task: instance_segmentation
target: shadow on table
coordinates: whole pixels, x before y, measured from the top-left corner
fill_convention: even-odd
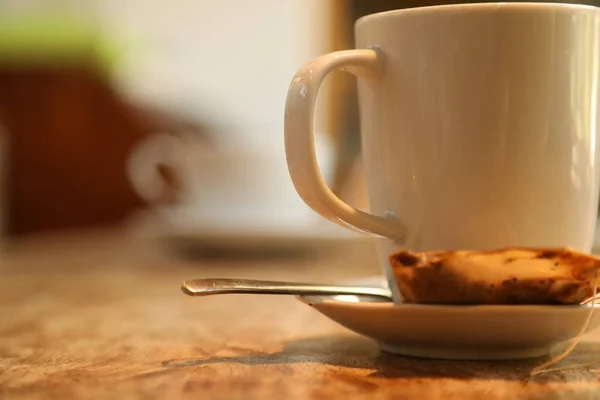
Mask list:
[[[369,369],[373,371],[369,376],[387,378],[448,378],[464,380],[517,380],[544,383],[568,381],[570,374],[576,374],[576,379],[581,382],[591,381],[597,382],[598,378],[593,370],[594,366],[541,374],[533,377],[529,377],[530,370],[548,359],[545,358],[511,361],[449,361],[397,356],[380,352],[376,344],[370,340],[356,335],[340,335],[309,338],[285,343],[282,352],[265,354],[247,354],[229,357],[217,357],[202,359],[178,359],[162,361],[162,366],[169,368],[177,368],[224,363],[237,363],[249,365],[283,365],[297,363],[315,363],[350,368]],[[569,357],[557,366],[568,366],[576,364],[588,363],[595,360],[595,354],[600,354],[600,343],[581,343]],[[232,351],[241,350],[232,347]],[[598,359],[600,366],[600,355]]]

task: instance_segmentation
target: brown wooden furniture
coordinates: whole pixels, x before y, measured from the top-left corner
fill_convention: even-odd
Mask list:
[[[192,262],[168,258],[156,243],[130,238],[116,230],[98,234],[81,234],[12,244],[0,256],[0,397],[10,399],[221,399],[341,399],[495,400],[500,399],[600,399],[600,381],[592,366],[529,378],[527,372],[542,360],[495,362],[453,362],[397,357],[381,354],[371,341],[347,331],[293,298],[243,295],[234,295],[194,298],[183,295],[178,287],[183,279],[195,277],[239,277],[324,282],[379,273],[372,245],[353,243],[337,255],[308,262],[302,259],[247,262],[219,259]],[[600,332],[591,333],[561,365],[600,359]]]
[[[82,67],[50,68],[20,68],[0,67],[0,117],[9,134],[8,234],[17,235],[50,230],[114,222],[142,203],[133,192],[125,175],[125,160],[134,143],[146,134],[148,130],[143,121],[133,114],[104,80],[93,71]]]
[[[147,110],[129,102],[116,90],[107,76],[84,64],[72,64],[53,67],[4,65],[0,66],[0,121],[9,134],[9,148],[7,200],[7,234],[15,236],[71,228],[115,223],[143,204],[134,192],[126,175],[126,161],[133,147],[144,136],[158,132],[176,133],[180,130],[198,130],[198,126],[168,114],[163,110]]]

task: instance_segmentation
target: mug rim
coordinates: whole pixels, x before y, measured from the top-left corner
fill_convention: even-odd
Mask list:
[[[392,10],[375,13],[363,16],[357,19],[355,23],[355,27],[371,22],[376,19],[409,15],[411,14],[435,12],[450,10],[471,11],[482,11],[490,9],[503,10],[518,10],[518,9],[530,11],[540,9],[545,9],[581,11],[589,11],[600,12],[600,7],[592,5],[572,3],[531,2],[492,2],[490,3],[464,3],[423,6]]]

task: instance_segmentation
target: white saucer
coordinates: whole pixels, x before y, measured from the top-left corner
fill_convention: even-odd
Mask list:
[[[328,299],[323,301],[315,297],[307,296],[299,299],[348,329],[377,341],[382,351],[402,355],[427,358],[461,360],[500,360],[533,358],[548,355],[555,346],[576,336],[582,328],[589,313],[589,306],[468,306],[396,305],[389,303],[358,303],[356,298],[349,296],[348,301],[332,300]],[[344,283],[354,285],[381,286],[381,277]],[[588,332],[600,325],[599,313],[595,311],[588,328]]]

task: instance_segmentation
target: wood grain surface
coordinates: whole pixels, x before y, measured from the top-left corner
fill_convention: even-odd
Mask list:
[[[181,294],[179,284],[185,278],[228,277],[325,281],[375,274],[379,272],[371,244],[353,243],[337,253],[308,258],[245,261],[214,257],[208,260],[178,258],[153,241],[128,237],[123,232],[110,232],[17,242],[0,249],[0,398],[19,399],[286,399],[600,399],[600,384],[593,366],[527,378],[528,370],[543,360],[512,362],[452,362],[399,357],[381,354],[372,341],[347,331],[291,297],[238,295],[192,298]],[[592,333],[562,365],[600,359],[600,335]],[[444,325],[453,321],[440,321],[440,335]]]

